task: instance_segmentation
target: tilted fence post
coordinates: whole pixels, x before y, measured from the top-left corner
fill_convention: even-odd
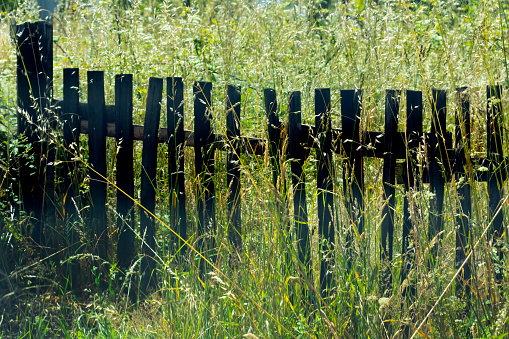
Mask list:
[[[134,203],[132,199],[137,197],[134,196],[134,165],[133,120],[133,78],[132,74],[120,74],[115,76],[115,109],[116,113],[115,122],[115,134],[117,146],[116,161],[116,184],[118,188],[117,193],[117,228],[119,233],[117,247],[117,258],[119,262],[119,267],[123,270],[128,270],[134,258],[135,251],[134,246],[135,232]]]
[[[311,278],[311,254],[309,230],[308,221],[305,184],[306,180],[303,170],[303,166],[308,153],[302,145],[303,137],[301,119],[301,93],[297,91],[290,94],[288,107],[289,113],[288,133],[289,139],[289,157],[291,160],[291,168],[292,184],[294,199],[293,205],[294,209],[295,231],[297,236],[298,252],[299,261],[307,272],[302,272]]]
[[[332,131],[331,108],[331,100],[330,89],[326,88],[315,89],[315,116],[316,140],[318,141],[317,160],[317,189],[318,225],[319,243],[318,252],[321,257],[320,272],[320,289],[322,297],[328,296],[332,288],[332,281],[333,271],[335,264],[335,239],[334,206],[333,198],[334,184],[333,186],[334,171],[332,157]]]
[[[54,150],[52,144],[48,142],[48,133],[38,129],[44,125],[50,128],[44,130],[49,131],[52,125],[49,121],[52,102],[53,58],[53,27],[51,22],[40,21],[35,23],[24,23],[16,26],[17,60],[17,98],[19,110],[17,116],[18,134],[24,136],[25,150],[21,159],[20,170],[20,179],[23,207],[26,213],[31,216],[32,238],[37,245],[47,246],[46,232],[43,219],[54,211]]]
[[[215,188],[213,174],[214,176],[214,147],[215,135],[213,134],[211,124],[213,107],[212,100],[212,82],[196,82],[193,87],[194,99],[194,116],[195,168],[196,174],[198,178],[197,182],[198,186],[197,206],[198,210],[198,250],[206,256],[215,261],[215,235],[216,230],[215,215]],[[200,264],[202,276],[204,273],[205,263],[202,259]]]
[[[62,108],[63,134],[64,138],[63,143],[65,154],[64,158],[67,165],[63,167],[64,185],[64,221],[67,232],[66,237],[70,243],[67,257],[75,255],[79,247],[79,233],[77,229],[78,215],[80,207],[79,194],[79,167],[80,163],[78,159],[79,155],[80,120],[79,103],[79,69],[75,68],[64,69],[63,80],[63,103]],[[79,265],[74,259],[69,266],[71,279],[71,288],[77,288],[79,279]]]
[[[89,169],[90,181],[91,207],[92,229],[94,238],[95,254],[103,259],[107,259],[107,251],[108,239],[106,209],[107,185],[105,179],[107,177],[106,154],[106,121],[105,106],[104,75],[104,71],[88,71],[87,75],[88,79],[88,134],[90,171]]]
[[[343,140],[343,144],[344,150],[348,159],[343,163],[344,167],[344,189],[349,220],[348,231],[346,245],[346,253],[348,257],[348,266],[351,268],[353,257],[353,239],[357,236],[361,236],[364,230],[364,175],[361,131],[360,126],[361,120],[362,94],[362,90],[341,90],[341,113]]]
[[[157,183],[156,179],[157,165],[157,150],[159,125],[163,87],[163,78],[149,78],[149,84],[147,96],[142,153],[141,185],[140,202],[141,206],[140,217],[140,235],[143,241],[142,246],[143,259],[142,260],[142,291],[147,292],[148,287],[154,288],[157,284],[156,265],[156,261],[155,220],[151,214],[155,214],[155,210]]]
[[[385,201],[382,211],[381,240],[381,271],[380,282],[381,286],[380,291],[383,296],[392,295],[392,273],[390,267],[390,263],[393,258],[393,247],[394,229],[395,225],[394,221],[395,191],[396,180],[395,175],[396,155],[394,152],[395,145],[399,136],[398,131],[398,120],[400,95],[399,91],[387,90],[385,98],[385,124],[384,143],[383,166],[383,172],[382,177],[384,194],[383,198]]]
[[[227,188],[228,192],[227,196],[228,214],[228,231],[230,240],[234,250],[234,256],[238,257],[242,251],[242,238],[240,192],[241,187],[240,178],[240,170],[241,166],[240,161],[241,146],[240,133],[241,93],[241,88],[236,86],[227,85],[226,111],[227,109],[226,118],[227,122],[226,141],[228,150],[227,161]]]
[[[470,183],[472,171],[469,155],[467,163],[467,155],[470,150],[470,105],[465,87],[457,90],[457,108],[455,116],[455,176],[457,188],[458,201],[456,221],[456,267],[459,268],[465,260],[468,254],[472,250],[471,243],[472,242],[470,222],[472,209],[471,200],[471,188]],[[471,259],[463,267],[462,271],[458,278],[458,282],[456,290],[456,295],[461,296],[470,294],[470,289],[464,283],[469,284],[472,276],[471,267]]]
[[[489,222],[492,222],[491,233],[493,244],[497,249],[499,260],[502,261],[503,257],[503,253],[501,250],[501,246],[498,242],[504,232],[503,225],[504,214],[501,205],[503,198],[503,186],[505,167],[502,145],[503,129],[502,118],[502,107],[501,98],[502,86],[497,85],[495,86],[487,86],[487,97],[488,101],[487,106],[487,157],[489,165],[489,171],[487,184],[489,201],[488,212]],[[501,269],[495,269],[495,276],[498,283],[503,279],[503,273]],[[495,264],[501,266],[501,262]]]
[[[290,276],[291,258],[291,254],[287,249],[291,242],[290,226],[286,214],[287,208],[286,181],[281,172],[281,164],[284,139],[283,135],[284,125],[279,119],[278,115],[279,109],[275,90],[271,89],[264,89],[264,99],[267,121],[268,140],[266,145],[269,158],[272,165],[272,181],[276,198],[276,225],[278,229],[280,248],[281,253],[284,253],[284,261],[281,266],[283,275]]]
[[[185,134],[184,131],[184,85],[181,77],[167,77],[167,112],[169,175],[170,197],[170,225],[173,229],[183,240],[187,240],[187,225],[185,184],[184,161]],[[182,240],[174,235],[172,243],[173,249],[173,254],[179,253],[181,257],[187,250]]]
[[[418,156],[423,140],[423,126],[422,93],[421,91],[406,90],[406,139],[403,140],[406,150],[405,154],[406,158],[405,167],[403,171],[403,179],[405,192],[404,201],[403,226],[402,235],[402,259],[400,279],[402,286],[406,279],[410,279],[409,274],[416,260],[415,253],[416,244],[411,246],[415,238],[410,234],[413,229],[415,233],[415,220],[416,206],[413,193],[419,190],[421,186],[421,180],[419,180],[418,165]],[[415,296],[415,285],[409,282],[402,292],[402,307],[408,307],[413,304],[413,300]],[[410,326],[405,325],[403,329],[405,336],[409,338]]]
[[[449,172],[449,160],[447,155],[446,142],[446,90],[441,90],[433,89],[431,98],[432,118],[431,130],[429,136],[428,149],[430,190],[433,196],[430,198],[428,239],[431,243],[434,239],[437,243],[432,248],[428,264],[432,264],[436,263],[438,253],[438,249],[441,245],[442,238],[439,234],[443,229],[443,215],[444,189],[447,176]]]

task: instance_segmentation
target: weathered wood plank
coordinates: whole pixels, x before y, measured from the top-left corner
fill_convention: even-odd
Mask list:
[[[385,201],[382,210],[381,241],[381,274],[380,278],[381,294],[385,296],[392,296],[392,273],[390,269],[390,263],[393,257],[394,219],[395,195],[395,187],[396,183],[395,172],[396,158],[392,152],[393,144],[399,136],[397,132],[398,126],[398,121],[400,94],[399,91],[391,90],[387,90],[385,98],[385,128],[383,168],[382,177],[384,194],[383,198]]]
[[[349,259],[348,263],[351,267],[353,254],[352,247],[353,238],[362,234],[364,230],[364,202],[363,198],[364,192],[364,174],[361,132],[360,128],[361,118],[361,112],[362,90],[341,90],[341,114],[343,137],[343,151],[347,155],[347,160],[343,162],[344,169],[343,172],[344,191],[346,199],[346,205],[350,224],[347,227],[349,230],[346,243]]]
[[[116,141],[117,145],[116,164],[117,206],[117,227],[119,234],[117,249],[117,257],[120,269],[125,270],[129,268],[134,258],[134,241],[135,237],[134,230],[135,226],[134,205],[132,198],[135,198],[134,193],[134,162],[133,127],[132,123],[133,119],[133,76],[130,74],[121,74],[115,76],[115,95],[116,117]]]
[[[429,145],[428,152],[430,192],[432,193],[429,203],[429,223],[428,238],[430,242],[443,230],[443,207],[446,177],[449,170],[449,158],[446,152],[445,140],[446,130],[446,90],[433,89],[431,101],[432,112],[432,119],[431,130],[429,136]],[[436,263],[438,249],[441,245],[442,236],[439,236],[437,243],[433,246],[428,263],[432,264]]]
[[[69,68],[64,70],[63,79],[63,98],[64,98],[62,110],[63,130],[63,145],[65,152],[64,158],[66,164],[63,168],[64,186],[64,209],[63,213],[65,226],[67,231],[66,237],[70,243],[67,258],[76,255],[79,247],[79,233],[77,229],[78,213],[80,208],[79,185],[79,152],[80,121],[79,112],[79,68]],[[72,261],[68,266],[68,274],[71,278],[70,284],[72,289],[78,288],[79,279],[79,265],[76,261]]]
[[[502,244],[497,243],[504,233],[503,222],[504,216],[503,211],[500,207],[503,199],[503,185],[504,177],[503,172],[506,172],[504,161],[502,143],[503,132],[502,115],[502,105],[501,100],[502,86],[498,85],[492,86],[487,86],[487,97],[488,101],[487,106],[487,157],[489,164],[489,175],[487,184],[489,201],[488,204],[488,212],[489,222],[492,222],[491,230],[492,244],[496,246],[500,262],[494,264],[502,266],[503,253],[501,250]],[[499,283],[503,277],[503,273],[500,268],[495,275]]]
[[[289,141],[288,147],[289,149],[289,158],[291,162],[292,187],[294,196],[293,200],[295,227],[297,238],[299,260],[303,264],[306,269],[308,276],[311,276],[311,255],[309,231],[305,185],[306,181],[305,174],[303,170],[304,161],[306,160],[308,152],[305,150],[300,141],[302,140],[301,135],[301,93],[297,91],[290,94],[288,107],[289,113],[288,133]]]
[[[187,240],[186,198],[185,187],[184,158],[184,148],[187,143],[184,128],[184,86],[182,78],[178,77],[167,77],[167,118],[168,150],[170,183],[170,223],[172,228],[177,231],[179,235],[182,239]],[[181,240],[175,237],[172,243],[174,253],[179,250],[184,254],[186,250]],[[163,132],[160,130],[159,138]]]
[[[333,216],[334,207],[333,198],[334,184],[334,167],[332,156],[332,131],[331,108],[331,97],[329,88],[324,88],[320,89],[315,89],[315,124],[317,131],[318,150],[317,151],[317,192],[318,220],[319,247],[318,252],[321,257],[320,272],[320,286],[322,298],[329,295],[333,286],[332,275],[335,264],[335,228]]]
[[[228,224],[229,238],[232,244],[236,256],[240,257],[242,250],[241,200],[240,192],[241,188],[240,177],[240,170],[241,166],[240,162],[241,146],[240,131],[241,97],[241,88],[233,85],[228,85],[226,90],[227,94],[226,101],[226,117],[227,123],[226,140],[228,152],[227,159],[227,192],[228,218]]]
[[[142,149],[142,166],[140,190],[140,203],[142,206],[140,213],[140,233],[143,240],[142,249],[143,256],[142,263],[142,290],[146,293],[148,288],[155,288],[157,284],[156,266],[155,255],[156,251],[155,230],[155,219],[150,214],[155,214],[155,209],[157,186],[156,176],[157,168],[157,134],[159,126],[163,86],[163,79],[151,77],[149,80],[149,84],[146,103],[146,109],[144,127],[145,132]]]
[[[89,169],[90,183],[92,230],[94,238],[95,248],[96,255],[103,259],[107,259],[107,249],[108,239],[106,209],[106,195],[107,185],[105,179],[107,175],[106,154],[106,135],[105,112],[104,71],[90,71],[87,73],[88,83],[88,104],[90,117],[88,134],[90,171]]]
[[[471,130],[470,125],[470,105],[467,92],[465,87],[457,89],[457,108],[455,116],[455,176],[456,182],[458,203],[457,207],[456,224],[457,228],[456,233],[456,267],[459,268],[464,262],[468,254],[471,250],[471,222],[472,210],[470,176],[471,170],[470,165],[467,161],[467,156],[470,149]],[[470,289],[465,284],[469,284],[472,276],[471,260],[464,265],[461,273],[458,278],[458,284],[456,288],[456,295],[460,297],[470,294]]]
[[[53,27],[51,23],[42,21],[34,23],[24,23],[16,26],[17,60],[17,100],[19,110],[17,116],[18,134],[25,137],[22,143],[22,147],[26,147],[26,157],[21,157],[20,170],[20,181],[22,196],[23,208],[27,214],[31,215],[32,232],[31,236],[34,242],[44,248],[49,245],[45,236],[44,219],[45,215],[52,213],[54,204],[54,151],[52,147],[48,148],[48,141],[37,129],[49,124],[47,110],[52,100],[53,58]],[[51,180],[46,180],[47,176]]]
[[[215,156],[214,137],[211,126],[213,106],[212,101],[212,83],[208,82],[195,82],[193,87],[194,99],[194,132],[195,154],[195,168],[198,186],[197,190],[198,194],[197,200],[198,216],[198,249],[208,257],[215,261],[215,234],[216,230],[215,205],[214,162]],[[201,260],[201,273],[204,274],[205,263]]]

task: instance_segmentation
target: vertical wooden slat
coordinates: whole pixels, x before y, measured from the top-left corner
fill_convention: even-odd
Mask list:
[[[184,144],[185,140],[184,127],[184,86],[182,78],[178,77],[167,77],[167,118],[169,139],[168,143],[170,186],[170,225],[179,235],[182,239],[187,240],[186,200],[185,187],[184,158]],[[184,254],[186,249],[181,240],[175,237],[172,243],[174,253],[179,250]]]
[[[264,89],[264,99],[267,118],[268,140],[269,155],[272,163],[273,187],[278,188],[278,179],[280,176],[280,164],[281,130],[282,124],[278,117],[278,106],[275,89]]]
[[[143,240],[142,249],[143,256],[142,263],[142,270],[143,274],[142,283],[142,288],[145,292],[148,287],[155,287],[157,282],[155,254],[156,249],[155,232],[155,219],[150,214],[155,214],[155,208],[157,184],[156,178],[157,162],[157,145],[163,86],[163,79],[151,77],[149,80],[149,84],[146,103],[146,109],[144,125],[144,131],[142,151],[142,165],[140,189],[140,203],[142,206],[140,213],[140,234]]]
[[[413,220],[411,210],[415,211],[416,208],[412,193],[420,189],[420,183],[416,180],[418,175],[418,155],[420,151],[420,146],[423,141],[422,137],[423,133],[423,119],[422,92],[418,91],[406,90],[406,140],[404,140],[407,149],[406,156],[406,161],[403,178],[405,189],[402,240],[402,264],[400,277],[402,286],[406,279],[410,279],[409,274],[415,262],[415,246],[409,246],[414,239],[410,234],[415,225],[415,220]],[[415,284],[410,281],[402,291],[402,300],[401,304],[403,308],[408,307],[413,304],[415,293]],[[410,325],[403,325],[403,338],[408,338],[410,331]]]
[[[241,187],[240,180],[240,155],[241,151],[240,128],[241,98],[241,88],[236,86],[227,85],[226,111],[227,129],[226,133],[228,150],[227,161],[227,189],[229,190],[227,201],[229,215],[228,216],[229,224],[228,228],[229,232],[229,238],[238,257],[242,251],[242,238],[240,192]]]
[[[116,165],[117,205],[117,227],[119,234],[117,249],[117,258],[119,263],[119,267],[123,270],[128,269],[134,257],[134,241],[135,237],[134,230],[134,204],[132,198],[136,198],[134,194],[133,123],[133,76],[130,74],[121,74],[115,76],[115,88],[116,130],[115,128],[117,146]]]
[[[106,193],[107,187],[105,179],[107,170],[106,165],[106,131],[105,110],[104,71],[90,71],[87,73],[88,83],[88,120],[89,128],[88,132],[89,136],[89,160],[91,168],[89,171],[90,179],[92,229],[94,237],[95,252],[101,259],[107,259],[107,248],[108,240],[106,210]]]
[[[353,251],[352,250],[352,241],[356,234],[360,236],[364,230],[364,202],[363,197],[364,193],[363,170],[363,158],[361,146],[361,131],[360,129],[361,117],[362,90],[341,90],[341,112],[343,140],[343,146],[348,160],[344,162],[344,188],[347,208],[351,229],[347,236],[348,264],[351,268]]]
[[[267,141],[268,153],[272,167],[272,182],[275,190],[275,194],[277,194],[275,210],[276,216],[275,220],[279,230],[280,237],[279,241],[280,247],[280,253],[284,253],[284,261],[281,268],[284,275],[288,276],[291,274],[289,270],[291,266],[291,254],[287,247],[291,245],[291,240],[290,225],[287,218],[283,216],[287,202],[286,199],[286,182],[284,176],[281,175],[281,168],[280,166],[283,140],[282,135],[283,129],[283,125],[278,116],[279,107],[277,101],[276,91],[272,89],[264,89],[264,98],[267,120],[268,142]]]
[[[432,110],[432,120],[429,144],[428,146],[430,191],[433,195],[430,200],[429,211],[429,225],[428,238],[431,242],[443,229],[443,218],[442,214],[443,210],[444,194],[445,176],[448,170],[449,160],[446,153],[445,141],[446,131],[446,90],[433,89],[431,102]],[[440,240],[440,236],[431,252],[430,264],[436,262]]]
[[[31,217],[31,223],[33,227],[32,238],[37,245],[47,245],[44,237],[43,222],[44,214],[50,212],[47,208],[53,209],[54,175],[54,150],[48,149],[46,138],[37,131],[37,127],[47,124],[48,110],[52,96],[53,60],[53,25],[49,22],[22,23],[16,27],[17,57],[17,96],[18,106],[20,110],[17,116],[18,128],[18,134],[26,136],[27,156],[21,159],[20,170],[20,180],[23,204],[23,208]],[[48,197],[50,201],[46,205],[44,202]],[[51,195],[45,196],[45,192]]]
[[[392,293],[392,273],[389,265],[393,257],[394,218],[395,196],[395,172],[396,156],[393,152],[393,145],[398,141],[395,139],[399,137],[398,130],[399,96],[399,91],[391,90],[387,90],[385,98],[385,125],[384,142],[383,171],[382,176],[385,202],[382,212],[381,239],[381,294],[389,297]]]
[[[422,92],[418,91],[406,90],[406,115],[406,134],[407,160],[404,173],[405,196],[404,205],[402,244],[402,251],[403,259],[402,263],[401,284],[407,279],[412,263],[412,257],[415,247],[410,248],[410,242],[414,239],[409,235],[414,226],[410,211],[414,208],[415,204],[411,198],[411,192],[415,189],[419,189],[420,186],[416,180],[417,168],[417,157],[420,145],[422,143],[423,123],[422,96]],[[408,292],[412,297],[414,290],[412,287],[403,291],[404,297]]]
[[[322,297],[328,296],[332,287],[332,275],[335,262],[334,258],[335,254],[335,228],[333,220],[334,203],[333,202],[333,179],[334,173],[332,159],[332,132],[331,109],[331,100],[330,89],[326,88],[315,89],[315,124],[317,131],[318,148],[317,153],[317,196],[319,236],[319,247],[318,252],[322,256],[320,268],[320,285]]]
[[[289,101],[289,122],[288,126],[289,132],[289,156],[291,160],[292,184],[294,199],[294,212],[295,228],[297,236],[298,250],[299,260],[307,270],[308,275],[311,275],[310,268],[311,258],[309,232],[307,212],[306,194],[305,185],[305,175],[303,171],[303,167],[307,152],[302,145],[301,104],[301,94],[298,90],[290,94]]]
[[[194,124],[195,150],[195,170],[198,177],[198,215],[199,219],[198,224],[198,236],[199,240],[198,247],[200,251],[215,251],[215,188],[213,176],[214,174],[214,146],[213,148],[214,136],[211,126],[212,112],[213,108],[212,103],[212,83],[208,82],[195,82],[193,87],[194,97],[194,113],[195,117]],[[202,261],[201,266],[203,275],[204,264]],[[205,238],[205,248],[203,245],[203,238]],[[215,256],[212,252],[212,259],[215,260]]]
[[[493,238],[493,245],[497,247],[499,259],[503,260],[503,253],[501,250],[501,245],[497,243],[504,232],[503,225],[503,211],[500,207],[503,199],[503,174],[504,162],[502,144],[502,139],[503,135],[502,130],[502,111],[501,96],[502,88],[500,85],[490,86],[487,86],[487,97],[488,101],[487,108],[487,156],[489,164],[489,173],[487,185],[489,200],[488,212],[489,222],[492,222],[491,231],[491,235]],[[503,276],[503,272],[500,268],[495,275],[498,282],[500,282]]]
[[[458,109],[455,116],[455,176],[457,188],[457,195],[458,201],[456,221],[456,267],[458,268],[462,265],[471,249],[471,237],[470,224],[472,208],[471,203],[471,191],[469,173],[466,169],[468,165],[467,160],[467,153],[470,149],[470,105],[467,92],[465,87],[457,89]],[[460,297],[464,294],[469,294],[470,288],[466,288],[464,283],[469,284],[471,277],[471,260],[464,265],[459,278],[456,293]]]
[[[79,111],[79,69],[75,68],[65,68],[63,75],[63,102],[62,109],[63,131],[63,144],[65,152],[65,159],[66,165],[63,169],[64,185],[64,220],[67,232],[66,237],[70,242],[69,253],[68,257],[75,255],[79,247],[79,234],[76,228],[78,220],[77,215],[80,207],[79,198],[79,161],[77,160],[79,153],[80,118]],[[71,288],[76,288],[79,280],[79,265],[74,261],[70,264]]]
[[[58,119],[53,106],[53,26],[51,21],[37,21],[37,28],[40,35],[38,42],[40,53],[40,62],[42,67],[40,69],[39,81],[43,81],[38,85],[41,92],[41,115],[44,117],[47,130],[56,130]],[[41,165],[41,171],[40,184],[43,190],[44,197],[43,200],[43,222],[45,223],[46,233],[50,233],[54,228],[56,221],[56,217],[55,208],[56,204],[55,187],[55,173],[56,143],[50,139],[46,131],[42,136],[42,151],[43,157]],[[55,246],[57,245],[56,235],[47,234],[46,244],[51,252],[58,250]]]

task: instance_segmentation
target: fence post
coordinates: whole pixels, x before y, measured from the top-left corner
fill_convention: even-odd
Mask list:
[[[52,207],[53,195],[45,196],[54,192],[54,180],[46,180],[47,176],[54,177],[54,151],[48,148],[47,136],[41,134],[37,129],[44,124],[48,124],[48,114],[52,98],[53,62],[53,27],[51,22],[40,21],[35,23],[24,23],[16,26],[17,50],[17,98],[19,109],[17,117],[18,129],[18,134],[25,136],[26,146],[20,165],[20,179],[23,207],[27,214],[31,216],[32,232],[32,238],[36,244],[46,245],[45,232],[43,224],[44,214],[52,213],[46,209]],[[44,203],[49,197],[49,203]]]
[[[415,204],[413,198],[412,191],[420,189],[420,183],[416,179],[416,174],[418,170],[417,163],[417,157],[422,140],[423,132],[422,97],[422,91],[406,90],[406,138],[405,143],[407,151],[406,156],[406,162],[404,172],[404,184],[405,188],[404,207],[402,238],[402,254],[401,285],[407,279],[413,263],[415,262],[415,246],[410,247],[410,242],[414,240],[410,235],[411,230],[414,229],[414,221],[411,217],[411,210],[415,210]],[[409,296],[406,306],[410,306],[415,295],[415,285],[410,283],[402,291],[403,302],[401,307],[405,306],[405,298]],[[410,325],[404,325],[403,328],[405,338],[409,337]]]
[[[148,287],[156,287],[157,283],[156,271],[155,270],[156,264],[155,257],[156,253],[155,230],[155,219],[150,215],[155,213],[155,206],[157,183],[156,179],[157,165],[157,150],[159,125],[163,86],[163,79],[150,77],[146,105],[146,111],[144,125],[144,133],[142,151],[142,163],[140,203],[142,207],[140,213],[140,235],[143,241],[142,248],[143,257],[141,270],[143,274],[142,283],[142,291],[147,292]]]
[[[95,252],[101,259],[107,259],[107,250],[108,238],[107,229],[106,206],[107,185],[105,179],[107,170],[106,165],[106,130],[105,107],[104,76],[104,71],[87,71],[88,83],[88,106],[89,160],[91,168],[89,171],[90,179],[91,206],[92,226],[94,237]]]
[[[444,195],[445,177],[448,170],[449,161],[445,144],[446,130],[446,90],[433,89],[431,102],[432,110],[432,123],[428,146],[429,170],[429,174],[430,190],[433,195],[429,203],[429,225],[428,238],[430,242],[443,230],[443,219],[442,215],[443,209]],[[438,252],[439,244],[442,237],[440,235],[430,253],[431,259],[427,262],[434,265]]]
[[[466,89],[468,88],[464,87],[456,90],[459,110],[456,111],[455,120],[455,176],[457,188],[457,195],[459,204],[457,208],[456,224],[457,228],[456,235],[456,267],[458,268],[462,265],[471,249],[471,233],[470,229],[471,209],[471,191],[470,182],[471,166],[467,161],[467,154],[470,149],[470,106]],[[469,296],[470,288],[466,288],[464,283],[469,284],[471,277],[471,260],[463,265],[463,269],[458,279],[456,294],[461,298],[464,294]],[[469,166],[470,170],[466,171]]]
[[[135,198],[134,192],[133,125],[133,78],[132,74],[120,74],[115,76],[115,107],[116,111],[115,124],[115,130],[117,146],[116,165],[117,205],[117,227],[119,234],[117,248],[117,258],[119,262],[119,267],[123,270],[128,269],[134,258],[134,241],[135,237],[134,230],[134,204],[131,198]]]
[[[241,187],[240,180],[240,155],[241,151],[240,128],[241,98],[241,88],[236,86],[228,85],[227,90],[226,108],[227,128],[226,134],[228,151],[227,160],[227,188],[228,192],[227,197],[229,227],[228,225],[229,237],[234,249],[235,255],[239,260],[242,249],[242,240],[240,192]]]
[[[410,237],[410,233],[414,226],[410,211],[415,208],[411,193],[415,189],[419,189],[420,185],[416,180],[417,164],[417,157],[422,139],[423,131],[422,98],[422,91],[406,90],[406,137],[407,159],[404,174],[405,195],[404,202],[404,215],[402,241],[402,254],[403,258],[402,263],[401,284],[406,279],[411,268],[412,256],[415,251],[411,249],[409,245],[414,238]],[[402,292],[404,297],[408,291],[413,296],[414,289],[410,287]]]
[[[184,158],[185,137],[184,128],[184,85],[181,77],[167,77],[167,123],[169,140],[168,145],[170,192],[170,225],[179,235],[182,239],[187,240],[186,200],[185,187]],[[180,251],[182,255],[187,251],[182,241],[175,236],[172,242],[173,250],[174,255]]]
[[[335,228],[333,216],[334,209],[333,196],[334,185],[333,184],[334,170],[332,160],[332,132],[331,109],[331,97],[329,88],[323,88],[321,89],[315,89],[315,126],[317,130],[318,149],[317,154],[317,189],[318,223],[319,245],[318,252],[321,257],[322,255],[320,269],[320,289],[322,297],[329,296],[332,288],[332,283],[333,271],[335,264]]]
[[[212,102],[212,82],[195,82],[193,87],[194,97],[194,113],[195,117],[194,124],[195,158],[195,170],[198,177],[198,199],[197,203],[198,213],[198,250],[202,253],[204,252],[215,251],[215,233],[216,229],[215,218],[215,188],[213,176],[214,172],[214,145],[215,137],[212,131],[211,125],[213,105]],[[204,274],[205,262],[202,260],[200,264],[202,276]],[[212,254],[212,260],[215,261],[216,254]],[[203,238],[205,238],[205,247],[203,244]]]
[[[290,225],[287,218],[282,215],[286,209],[286,182],[284,176],[281,175],[281,157],[283,142],[282,134],[284,127],[278,116],[279,109],[275,90],[271,89],[264,89],[264,99],[267,118],[267,127],[268,135],[267,150],[272,166],[272,180],[276,196],[276,204],[275,208],[279,222],[280,246],[281,253],[284,253],[284,261],[282,265],[282,269],[283,275],[290,275],[289,270],[291,266],[291,253],[286,249],[291,243]]]
[[[487,108],[487,156],[489,164],[488,187],[489,204],[488,212],[489,222],[492,222],[491,233],[493,244],[497,249],[499,260],[503,260],[503,253],[501,250],[501,246],[498,242],[504,232],[503,225],[503,212],[501,205],[503,198],[503,186],[504,174],[502,169],[505,167],[503,154],[502,143],[503,132],[502,131],[502,110],[501,97],[502,87],[499,85],[492,86],[490,84],[487,88],[487,97],[488,101]],[[502,269],[495,270],[496,281],[501,282],[503,276]]]
[[[362,90],[341,90],[341,114],[343,137],[342,136],[344,150],[348,159],[344,164],[344,169],[343,173],[345,197],[349,220],[351,221],[351,228],[348,233],[346,243],[348,259],[348,266],[351,268],[353,256],[352,245],[353,237],[362,235],[364,224],[364,203],[363,160],[360,125],[361,121],[361,114]]]
[[[67,257],[77,254],[79,239],[79,234],[76,229],[77,225],[77,213],[80,209],[79,194],[79,160],[74,160],[78,158],[79,152],[80,121],[79,106],[79,68],[65,68],[63,76],[63,102],[62,109],[63,131],[63,144],[65,152],[65,159],[66,165],[63,169],[64,183],[64,220],[66,229],[68,230],[66,239],[70,239],[70,245]],[[79,264],[73,260],[69,267],[71,278],[71,288],[77,288],[79,279],[78,274]]]
[[[380,279],[381,287],[381,294],[387,296],[392,294],[392,273],[390,269],[390,263],[393,257],[394,216],[395,194],[395,184],[396,186],[395,174],[396,156],[393,152],[393,145],[399,136],[398,131],[398,119],[400,96],[400,92],[393,90],[387,90],[385,98],[385,124],[384,143],[383,166],[383,172],[382,177],[385,203],[382,212],[381,239],[381,275]]]
[[[295,91],[290,94],[289,101],[289,122],[288,126],[289,144],[289,155],[291,162],[292,185],[294,198],[294,208],[295,230],[297,235],[298,251],[299,260],[305,266],[307,278],[311,278],[311,259],[310,244],[308,224],[306,196],[305,181],[305,175],[302,168],[307,157],[307,152],[302,145],[301,104],[301,95],[300,91]]]

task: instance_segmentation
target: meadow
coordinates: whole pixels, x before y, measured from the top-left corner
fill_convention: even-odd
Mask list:
[[[38,19],[37,7],[31,2],[3,3],[0,16],[0,183],[0,337],[143,338],[147,337],[190,338],[506,338],[509,334],[507,291],[509,284],[507,261],[498,259],[496,246],[507,252],[506,233],[498,241],[489,237],[488,191],[485,182],[472,182],[471,247],[475,245],[469,298],[456,294],[455,237],[459,182],[446,183],[443,233],[431,241],[427,236],[430,193],[426,187],[407,194],[402,185],[396,186],[394,258],[390,264],[393,285],[389,295],[382,295],[380,284],[380,238],[384,198],[381,159],[365,158],[364,231],[355,238],[352,251],[345,250],[350,224],[345,206],[342,157],[335,155],[334,222],[337,238],[333,292],[323,299],[317,291],[319,273],[315,150],[304,164],[313,256],[310,281],[298,269],[295,244],[281,245],[287,223],[293,223],[293,207],[279,208],[293,196],[289,183],[285,189],[274,189],[269,157],[245,154],[241,156],[243,248],[236,265],[230,263],[235,254],[229,242],[226,176],[226,153],[216,152],[216,244],[219,249],[215,267],[206,265],[206,278],[199,274],[199,256],[190,250],[182,257],[170,255],[168,164],[166,145],[159,144],[158,157],[156,215],[162,222],[157,225],[158,287],[150,295],[139,294],[139,257],[126,273],[119,270],[113,250],[105,264],[88,255],[94,246],[86,221],[70,226],[57,221],[58,250],[68,245],[65,229],[74,226],[80,235],[80,253],[70,257],[37,257],[30,237],[29,220],[17,207],[17,168],[21,156],[16,135],[16,50],[10,35],[11,18],[20,23]],[[509,29],[509,4],[504,0],[430,1],[356,0],[332,3],[330,9],[321,9],[319,0],[269,2],[216,0],[193,2],[186,8],[181,1],[133,0],[65,1],[54,18],[54,96],[61,99],[63,68],[79,67],[82,85],[86,83],[86,70],[105,70],[106,103],[114,104],[114,75],[127,72],[134,75],[134,123],[143,124],[149,77],[183,76],[185,86],[185,129],[193,130],[193,81],[213,82],[213,128],[218,133],[226,134],[225,85],[242,85],[242,135],[268,138],[262,89],[271,87],[277,92],[282,122],[288,119],[287,97],[293,91],[302,91],[302,123],[314,124],[314,88],[331,88],[333,126],[341,127],[340,90],[362,88],[362,130],[384,131],[384,101],[386,89],[423,91],[424,131],[431,130],[431,89],[447,89],[447,129],[454,132],[457,88],[467,85],[470,98],[472,136],[470,157],[486,156],[486,85],[502,84],[502,117],[507,121],[509,73],[506,47]],[[413,233],[415,253],[409,278],[401,283],[403,204],[404,195],[411,194],[415,204]],[[198,217],[196,203],[199,192],[191,147],[185,149],[188,232],[193,234]],[[115,140],[108,140],[108,231],[111,245],[116,244]],[[79,148],[84,160],[81,189],[83,221],[88,214],[87,136],[83,136]],[[84,277],[80,291],[69,290],[64,265],[70,261],[79,262]],[[141,173],[141,143],[135,143],[135,192],[139,190]],[[400,109],[399,130],[406,129],[404,96]],[[289,160],[282,162],[282,179],[290,182]],[[403,295],[407,285],[415,287],[415,296]],[[81,102],[87,102],[86,86],[80,91]],[[54,201],[56,210],[62,209],[63,201]],[[504,202],[504,226],[509,211]],[[502,272],[502,280],[496,281],[494,272]],[[503,147],[506,156],[509,150],[505,139]],[[429,250],[437,242],[438,253]],[[162,113],[161,127],[167,123]],[[138,237],[135,248],[142,248]]]

